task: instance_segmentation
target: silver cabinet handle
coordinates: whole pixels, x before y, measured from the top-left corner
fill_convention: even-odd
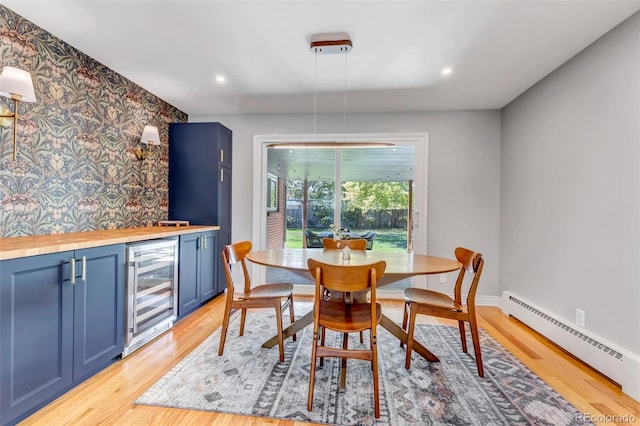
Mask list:
[[[81,279],[84,281],[86,281],[86,256],[83,256],[82,259],[82,268]]]
[[[224,161],[224,151],[222,148],[220,151],[220,162],[223,163]]]
[[[220,181],[223,182],[224,182],[224,172],[221,168],[220,173]]]
[[[70,282],[75,285],[76,281],[76,275],[75,277],[76,271],[76,262],[75,258],[72,258],[70,262],[71,266],[71,277]]]
[[[203,244],[203,250],[206,250],[206,236],[204,235],[202,236]]]

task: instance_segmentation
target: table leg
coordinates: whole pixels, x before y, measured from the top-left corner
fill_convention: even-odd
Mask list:
[[[289,326],[283,330],[283,339],[287,339],[301,330],[305,327],[313,323],[313,310],[312,310],[306,314],[302,317],[297,320]],[[278,339],[277,335],[271,338],[262,344],[262,348],[272,348],[278,344]]]
[[[406,345],[407,341],[407,334],[402,328],[389,318],[386,315],[382,314],[382,318],[380,324],[384,328]],[[413,342],[413,351],[419,354],[427,360],[431,362],[440,362],[439,358],[418,342],[415,339]]]

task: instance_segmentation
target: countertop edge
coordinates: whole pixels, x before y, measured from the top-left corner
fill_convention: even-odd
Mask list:
[[[14,237],[0,238],[0,260],[6,260],[87,248],[134,242],[200,232],[219,230],[220,226],[189,226],[167,227],[154,226],[150,227],[124,228],[109,230],[101,230],[59,234]]]

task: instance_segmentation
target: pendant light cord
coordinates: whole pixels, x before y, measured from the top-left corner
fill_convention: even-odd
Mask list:
[[[347,100],[347,49],[345,49],[344,54],[344,71],[345,75],[344,80],[344,95],[343,116],[343,142],[346,141],[346,122]]]
[[[314,87],[314,106],[313,129],[313,136],[314,142],[316,139],[316,127],[317,121],[316,117],[317,113],[317,68],[318,50],[319,49],[315,48],[315,64]]]

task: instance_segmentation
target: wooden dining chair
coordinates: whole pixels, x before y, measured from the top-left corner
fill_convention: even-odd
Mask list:
[[[247,309],[256,308],[267,308],[271,307],[275,308],[280,362],[284,362],[284,351],[283,334],[282,313],[288,306],[291,324],[295,321],[292,293],[293,287],[292,283],[270,283],[252,287],[250,275],[246,263],[245,257],[251,250],[253,244],[249,241],[244,241],[224,246],[222,254],[227,284],[226,302],[218,354],[220,357],[223,353],[231,313],[236,310],[241,309],[241,318],[239,336],[243,335]],[[244,277],[244,288],[242,293],[236,292],[231,272],[231,265],[241,263]],[[295,333],[292,340],[296,340]]]
[[[462,265],[454,287],[454,297],[436,291],[414,288],[408,288],[404,290],[405,307],[402,326],[406,330],[409,323],[405,364],[406,369],[410,368],[411,357],[416,319],[416,314],[421,314],[457,320],[460,333],[463,352],[467,353],[467,345],[464,322],[469,322],[476,360],[478,375],[484,377],[476,314],[475,296],[484,264],[482,254],[458,246],[455,250],[455,257]],[[473,277],[466,298],[466,304],[462,304],[462,289],[466,271],[472,273]]]
[[[367,239],[353,239],[335,240],[331,238],[323,238],[322,242],[324,249],[341,249],[348,246],[352,250],[365,250],[367,245]]]
[[[365,250],[367,245],[367,239],[357,239],[335,240],[331,238],[323,238],[322,242],[325,249],[343,249],[344,247],[348,247],[352,250]],[[363,333],[361,330],[360,335],[360,342],[363,343]],[[324,345],[324,340],[325,334],[323,328],[322,335],[322,342]],[[328,297],[329,293],[329,289],[325,291],[325,296]]]
[[[313,337],[307,410],[312,411],[316,365],[316,358],[335,357],[342,359],[340,386],[343,390],[346,382],[346,365],[347,357],[371,362],[373,378],[374,406],[375,419],[380,416],[377,344],[377,325],[381,320],[382,316],[380,304],[376,302],[376,282],[383,274],[386,268],[386,263],[382,261],[376,263],[355,266],[349,265],[332,265],[320,262],[314,259],[308,259],[308,267],[315,280],[315,292]],[[326,300],[323,296],[323,289],[345,293],[370,291],[370,301],[366,303],[349,303],[337,300]],[[370,330],[370,349],[348,349],[348,333],[364,331]],[[320,327],[343,333],[342,348],[338,348],[326,346],[318,339]]]

